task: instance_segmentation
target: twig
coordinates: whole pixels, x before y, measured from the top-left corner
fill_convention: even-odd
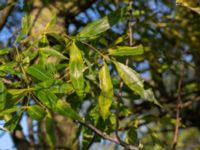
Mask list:
[[[181,109],[182,109],[186,108],[190,106],[195,102],[196,102],[200,101],[200,96],[197,97],[193,100],[191,100],[180,105]]]
[[[119,139],[115,136],[111,136],[104,132],[100,130],[91,124],[88,124],[84,122],[79,122],[80,124],[86,127],[94,132],[100,136],[104,139],[105,139],[120,145],[124,147],[129,150],[137,150],[139,149],[135,146],[128,144],[125,143],[118,140]]]
[[[178,86],[177,93],[178,94],[177,97],[176,114],[176,124],[174,134],[172,146],[172,150],[176,150],[178,136],[179,132],[180,120],[180,114],[182,102],[181,99],[181,89],[183,77],[183,68],[181,65],[181,73],[180,78],[178,82]]]
[[[32,120],[28,115],[27,118],[27,123],[28,127],[29,139],[30,144],[33,145],[35,142],[33,130],[33,124]]]

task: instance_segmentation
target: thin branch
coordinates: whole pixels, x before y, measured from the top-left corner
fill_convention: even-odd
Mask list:
[[[28,116],[27,115],[27,120],[28,130],[29,136],[28,134],[29,138],[29,141],[32,146],[35,142],[33,130],[33,124],[32,119]]]
[[[119,139],[115,136],[108,135],[108,134],[100,130],[91,124],[88,124],[83,122],[79,122],[80,124],[86,127],[94,132],[103,138],[103,139],[108,140],[115,143],[120,145],[129,150],[137,150],[139,149],[135,146],[128,144],[125,143],[118,140]]]
[[[199,96],[194,99],[184,103],[180,105],[181,109],[182,109],[186,108],[190,106],[195,102],[196,102],[200,101],[200,96]]]
[[[187,8],[187,9],[200,15],[200,9],[199,11],[198,7],[193,7],[189,6],[186,2],[181,2],[183,3],[176,3],[177,6],[181,6]]]
[[[183,78],[183,73],[184,75],[183,71],[183,67],[181,65],[181,71],[180,71],[181,73],[178,83],[177,95],[177,99],[176,112],[176,124],[174,134],[172,146],[172,150],[176,150],[178,136],[179,132],[180,120],[180,114],[182,102],[181,97],[181,89]]]

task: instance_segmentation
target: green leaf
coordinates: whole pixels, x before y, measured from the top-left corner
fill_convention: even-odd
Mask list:
[[[126,139],[127,143],[134,145],[137,145],[138,143],[138,139],[137,135],[136,128],[132,127],[127,131],[126,136],[127,134]]]
[[[55,131],[56,131],[55,127],[55,123],[54,120],[48,117],[47,116],[45,124],[46,126],[47,141],[51,148],[53,150],[56,144],[56,135]]]
[[[70,79],[72,82],[72,84],[78,96],[82,98],[84,95],[84,85],[83,68],[83,60],[80,49],[79,48],[76,42],[75,41],[71,44],[70,49],[70,59],[69,63],[70,75]]]
[[[109,113],[109,109],[112,103],[113,95],[114,95],[113,92],[113,86],[112,84],[110,75],[107,64],[104,61],[104,64],[102,68],[100,69],[99,74],[99,79],[100,83],[101,93],[99,97],[99,101],[100,113],[104,120],[105,119],[108,117]]]
[[[45,111],[42,109],[44,108],[42,108],[38,105],[33,105],[29,107],[28,106],[28,111],[27,111],[30,117],[35,120],[39,120],[43,119],[45,115]]]
[[[16,76],[17,72],[13,69],[15,67],[16,63],[15,62],[11,62],[6,64],[1,64],[0,67],[0,71],[4,72],[6,76],[7,73],[11,74],[15,74]]]
[[[6,109],[0,112],[0,117],[4,117],[2,116],[6,115],[16,112],[16,111],[22,109],[19,107],[14,107],[12,108]]]
[[[133,47],[122,46],[119,46],[115,49],[109,49],[109,55],[120,56],[131,56],[140,55],[144,53],[143,46],[141,45]]]
[[[27,35],[31,26],[31,18],[29,14],[25,13],[25,14],[22,19],[22,23],[21,27],[22,25],[21,29],[22,27],[22,32],[26,34]]]
[[[94,135],[93,132],[89,129],[83,126],[82,129],[82,138],[84,139],[81,140],[82,144],[82,150],[88,150],[89,145],[90,145],[92,140],[95,140],[93,139]]]
[[[31,19],[29,14],[28,16],[27,12],[23,17],[21,23],[21,30],[19,34],[18,34],[14,43],[15,46],[16,44],[16,43],[20,41],[23,37],[24,35],[28,35],[31,25]]]
[[[59,85],[61,86],[57,85],[53,86],[52,85],[51,90],[53,93],[58,93],[56,94],[60,93],[64,93],[68,94],[73,92],[74,90],[72,85],[70,84],[62,83],[64,84]]]
[[[53,12],[52,15],[51,20],[46,24],[45,29],[46,30],[48,30],[48,28],[53,27],[56,23],[57,17],[55,12]]]
[[[46,35],[45,34],[43,35],[42,36],[39,41],[38,44],[38,45],[40,48],[45,47],[47,47],[49,44],[49,42]]]
[[[34,90],[49,89],[52,93],[59,94],[63,93],[64,94],[68,94],[73,92],[74,90],[72,85],[64,82],[65,81],[59,80],[46,80],[48,81],[41,82],[37,84],[35,84],[34,89]]]
[[[77,112],[71,108],[69,104],[64,101],[60,100],[59,100],[56,105],[55,107],[55,111],[59,114],[72,119],[75,120],[83,121],[83,120]]]
[[[4,109],[6,101],[7,92],[3,82],[0,78],[0,110]]]
[[[3,48],[5,49],[0,49],[0,55],[4,55],[9,53],[12,49],[10,48]]]
[[[23,111],[21,111],[14,116],[7,122],[5,123],[4,128],[6,128],[8,131],[13,132],[17,126],[21,117],[22,117]]]
[[[28,91],[28,89],[8,89],[7,92],[7,98],[8,100],[6,101],[5,108],[9,108],[15,106],[18,102],[22,100],[27,93]]]
[[[121,63],[114,61],[114,63],[116,67],[117,71],[122,79],[123,79],[124,83],[132,90],[137,94],[141,96],[143,98],[160,106],[160,105],[155,98],[153,93],[151,89],[149,89],[145,90],[144,87],[144,83],[143,83],[144,81],[137,72],[132,69],[129,67]]]
[[[83,40],[87,40],[87,39],[89,40],[97,38],[100,34],[106,31],[112,27],[114,25],[123,20],[126,13],[126,9],[122,8],[120,8],[106,16],[101,19],[95,21],[89,24],[81,30],[77,36],[79,39]]]
[[[54,94],[53,93],[53,92],[47,89],[39,89],[33,92],[36,97],[46,106],[49,108],[54,108],[54,107],[58,100],[57,96]]]
[[[143,84],[144,80],[142,79],[138,73],[129,67],[123,64],[118,62],[114,62],[115,65],[118,72],[120,76],[128,87],[138,94],[140,95],[143,91],[143,86],[144,86]]]
[[[61,59],[69,59],[66,57],[61,53],[54,49],[50,47],[44,47],[37,50],[39,50],[39,51],[48,55],[49,56],[55,56]]]
[[[6,89],[2,80],[0,78],[0,93],[3,93]]]
[[[47,80],[51,80],[52,78],[52,74],[45,70],[42,66],[38,65],[33,65],[29,67],[27,71],[27,73],[39,80],[43,81]]]

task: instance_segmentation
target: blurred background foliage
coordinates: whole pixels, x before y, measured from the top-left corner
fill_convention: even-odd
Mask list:
[[[184,150],[200,149],[200,134],[199,130],[200,124],[200,58],[200,2],[197,0],[179,0],[175,1],[163,0],[133,0],[133,13],[136,23],[133,29],[133,37],[134,45],[142,44],[144,48],[144,52],[142,55],[129,57],[129,66],[141,74],[145,81],[145,88],[152,88],[156,98],[162,107],[157,106],[136,96],[127,86],[123,86],[122,98],[123,104],[120,108],[120,137],[131,144],[140,145],[141,149],[147,150],[152,149],[158,150],[165,149],[170,149],[173,139],[176,121],[176,113],[178,100],[180,109],[180,125],[178,139],[177,149]],[[0,50],[0,76],[2,81],[7,89],[19,89],[25,87],[26,81],[21,80],[22,75],[20,69],[13,68],[14,60],[17,60],[16,52],[12,50],[16,46],[19,48],[23,58],[23,66],[27,66],[39,63],[46,64],[46,71],[54,72],[54,79],[64,78],[67,82],[69,78],[69,72],[66,68],[68,65],[69,60],[65,59],[50,58],[46,59],[45,54],[40,53],[41,57],[37,59],[36,49],[48,46],[64,54],[60,57],[69,57],[69,52],[65,50],[67,38],[63,38],[62,34],[66,34],[71,37],[77,35],[88,23],[99,19],[112,12],[118,8],[127,7],[127,1],[119,0],[36,0],[0,0]],[[114,131],[115,118],[113,113],[106,121],[99,117],[96,106],[98,101],[94,98],[99,95],[100,91],[98,84],[98,69],[102,62],[100,61],[99,54],[92,50],[91,45],[105,55],[108,49],[118,46],[129,46],[128,31],[128,19],[115,25],[110,29],[99,37],[88,41],[89,47],[83,47],[83,56],[88,59],[87,65],[89,69],[85,70],[86,86],[86,96],[83,101],[77,97],[70,87],[62,87],[70,93],[58,93],[58,96],[66,98],[73,108],[78,111],[100,129],[110,133]],[[46,139],[46,131],[49,132],[54,128],[57,136],[57,146],[63,146],[63,149],[77,149],[81,147],[85,149],[120,149],[124,148],[108,142],[84,127],[80,127],[77,123],[58,115],[54,115],[54,123],[47,123],[56,127],[44,128],[44,121],[34,121],[25,112],[23,116],[27,119],[28,129],[28,134],[19,129],[12,132],[10,134],[14,144],[18,149],[25,149],[31,145],[42,149],[41,145],[51,145],[51,140]],[[116,74],[115,68],[109,64],[109,69],[111,73],[112,81],[115,91],[118,92],[120,79]],[[26,22],[23,29],[28,28],[27,37],[18,37],[21,30],[21,21],[23,27],[23,21]],[[20,95],[24,95],[21,99],[29,99],[19,90],[17,94],[11,91],[10,96],[20,100]],[[125,63],[125,57],[116,57],[116,60]],[[113,102],[111,108],[115,108],[117,103]],[[33,80],[32,83],[37,83],[37,80]],[[30,19],[31,25],[27,24]],[[22,102],[17,105],[24,105]],[[22,16],[27,16],[22,19]]]

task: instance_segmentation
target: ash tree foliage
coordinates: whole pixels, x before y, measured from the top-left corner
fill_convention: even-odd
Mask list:
[[[35,149],[93,149],[99,147],[103,149],[128,149],[133,150],[148,149],[162,150],[167,149],[198,149],[200,144],[199,137],[200,116],[199,105],[199,90],[200,40],[199,24],[200,20],[200,1],[188,0],[167,1],[163,0],[138,1],[118,0],[113,1],[95,0],[76,1],[26,0],[9,0],[0,2],[0,35],[5,38],[0,38],[0,108],[1,132],[10,134],[15,148],[22,150]],[[19,124],[24,117],[28,127],[28,133],[24,131],[24,124]]]

